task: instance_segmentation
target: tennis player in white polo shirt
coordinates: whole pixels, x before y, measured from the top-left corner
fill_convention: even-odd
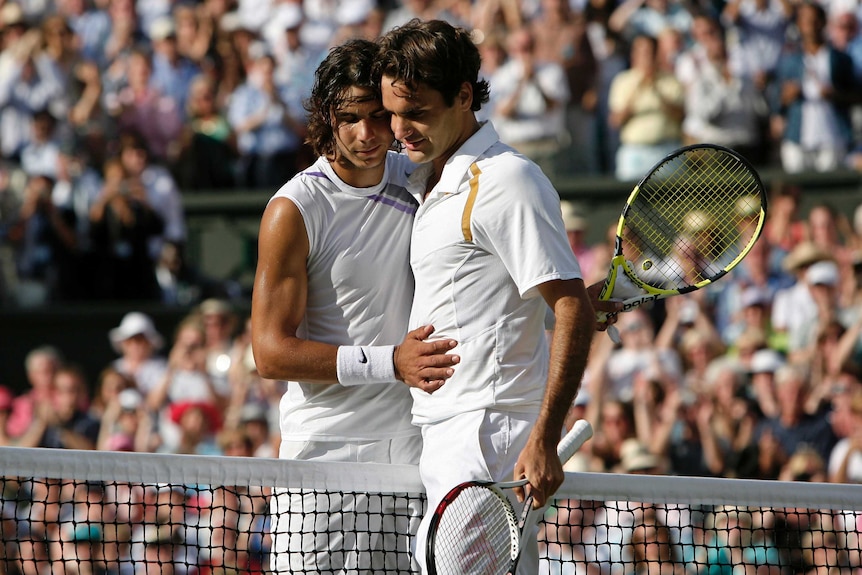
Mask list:
[[[392,129],[409,157],[432,172],[413,226],[411,260],[416,286],[410,325],[434,324],[438,335],[457,340],[461,360],[453,376],[434,394],[413,388],[413,421],[422,427],[423,449],[419,467],[431,512],[449,489],[467,480],[499,481],[526,476],[537,505],[542,505],[562,483],[564,475],[556,450],[567,412],[579,388],[596,322],[595,313],[564,229],[558,192],[535,164],[500,141],[491,123],[479,123],[474,114],[488,98],[488,83],[477,78],[481,59],[468,31],[443,22],[414,20],[383,35],[375,74],[381,77],[382,104],[392,115]],[[523,553],[518,573],[535,573],[539,565],[535,544]],[[556,326],[550,349],[544,332],[547,307],[554,311]],[[417,556],[423,566],[428,513],[416,539]],[[604,309],[618,311],[613,302]]]

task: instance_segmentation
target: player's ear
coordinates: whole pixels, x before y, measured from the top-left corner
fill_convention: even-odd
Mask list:
[[[472,110],[473,98],[473,85],[469,82],[463,82],[456,96],[456,105],[461,109],[467,111]]]

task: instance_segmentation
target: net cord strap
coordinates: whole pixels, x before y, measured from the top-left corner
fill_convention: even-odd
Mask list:
[[[351,491],[420,493],[424,492],[416,466],[357,463],[321,463],[260,458],[253,459],[233,457],[107,452],[57,449],[0,447],[0,474],[7,476],[62,478],[73,477],[84,480],[105,480],[153,483],[169,482],[220,485],[256,485],[276,487],[308,486],[331,491]],[[580,472],[567,472],[564,484],[555,495],[555,499],[579,499],[601,501],[629,500],[694,504],[822,508],[862,511],[862,485],[794,482],[717,478],[704,478]]]

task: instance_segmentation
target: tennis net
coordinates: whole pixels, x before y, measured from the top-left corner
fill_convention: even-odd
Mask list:
[[[231,575],[269,573],[275,564],[279,573],[415,573],[409,545],[425,505],[417,470],[412,466],[291,462],[265,459],[39,449],[0,448],[0,575]],[[825,575],[862,573],[862,486],[791,482],[583,473],[569,473],[540,529],[540,573],[590,575]]]

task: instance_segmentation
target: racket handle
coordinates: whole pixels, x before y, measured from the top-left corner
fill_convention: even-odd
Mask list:
[[[563,438],[558,445],[557,450],[560,460],[564,463],[570,459],[579,448],[588,440],[593,436],[593,430],[591,424],[586,420],[581,419],[576,421],[572,428]]]

